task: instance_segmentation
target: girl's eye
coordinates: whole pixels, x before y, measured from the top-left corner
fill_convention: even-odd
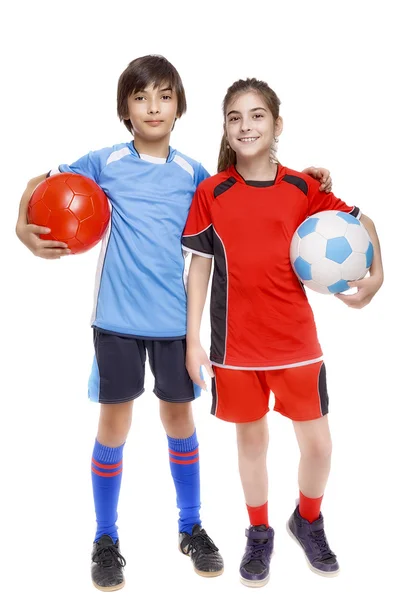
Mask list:
[[[163,95],[162,98],[164,100],[170,100],[172,97],[168,95]]]
[[[135,96],[135,101],[138,100],[142,100],[145,98],[142,96],[137,96],[136,98]]]
[[[232,122],[236,121],[240,118],[236,116],[232,116],[229,120],[231,122]]]
[[[263,115],[261,114],[255,114],[254,117],[255,119],[262,118]]]

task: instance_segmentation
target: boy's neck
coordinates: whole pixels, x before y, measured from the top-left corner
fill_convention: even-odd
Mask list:
[[[260,157],[256,157],[246,160],[237,159],[236,168],[244,180],[257,181],[270,181],[275,179],[277,171],[277,164],[270,162],[269,155],[267,159],[264,155]]]
[[[169,147],[170,135],[167,136],[159,140],[152,141],[146,140],[136,135],[134,139],[134,144],[135,148],[139,154],[144,154],[155,157],[163,158],[167,158],[169,153]]]

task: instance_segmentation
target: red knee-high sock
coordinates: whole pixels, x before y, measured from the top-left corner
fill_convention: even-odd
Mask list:
[[[323,497],[315,498],[308,498],[300,491],[299,511],[302,518],[306,519],[310,522],[313,522],[319,518],[320,514],[320,510]]]
[[[257,507],[253,507],[246,505],[250,521],[251,526],[266,525],[267,529],[269,527],[268,520],[268,501],[262,505]]]

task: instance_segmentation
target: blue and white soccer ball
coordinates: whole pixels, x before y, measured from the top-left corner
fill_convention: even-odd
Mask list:
[[[290,250],[290,258],[294,271],[302,283],[310,289],[325,294],[332,294],[342,292],[349,289],[348,282],[363,279],[371,266],[373,255],[373,247],[369,234],[361,222],[351,215],[340,211],[324,211],[313,215],[305,220],[297,229],[292,239]]]

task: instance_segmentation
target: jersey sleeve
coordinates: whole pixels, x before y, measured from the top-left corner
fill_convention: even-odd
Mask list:
[[[199,164],[199,167],[196,171],[195,179],[195,183],[196,187],[205,179],[206,179],[211,176],[210,175],[206,169],[204,168],[202,164]]]
[[[59,173],[73,173],[85,176],[93,180],[97,183],[99,183],[100,174],[102,169],[102,151],[93,151],[80,158],[71,164],[63,164],[59,165],[58,169],[54,169],[49,172],[49,176]]]
[[[213,258],[214,251],[213,246],[213,232],[210,205],[210,200],[207,191],[201,186],[195,192],[182,238],[182,244],[183,250],[209,258]]]
[[[362,213],[358,207],[348,205],[332,193],[327,193],[319,190],[320,182],[310,177],[311,178],[307,178],[308,190],[307,197],[308,195],[308,217],[319,212],[332,210],[345,212],[350,214],[359,220]]]

